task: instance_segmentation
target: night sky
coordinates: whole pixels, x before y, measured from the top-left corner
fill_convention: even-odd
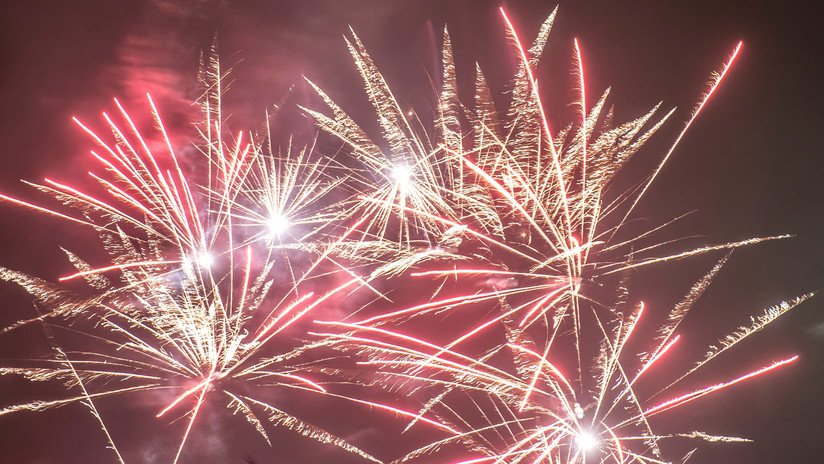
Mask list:
[[[660,101],[679,108],[668,124],[620,175],[627,186],[643,178],[660,159],[703,91],[710,72],[720,66],[739,39],[746,44],[732,72],[685,139],[633,216],[652,225],[694,210],[671,234],[690,243],[717,243],[785,233],[795,237],[738,250],[688,319],[688,333],[708,335],[700,347],[748,321],[748,316],[784,299],[824,288],[824,34],[814,7],[799,3],[753,2],[569,1],[561,4],[539,76],[552,123],[568,122],[573,82],[570,74],[573,36],[581,40],[591,98],[610,85],[619,120],[637,116]],[[294,106],[314,101],[301,76],[308,75],[361,121],[372,117],[343,38],[351,24],[402,101],[424,109],[434,101],[429,76],[436,76],[441,30],[446,22],[453,40],[460,82],[470,83],[475,59],[500,95],[514,66],[495,1],[304,0],[300,1],[32,1],[2,2],[0,21],[0,192],[24,198],[35,197],[18,179],[79,178],[89,169],[89,142],[70,120],[73,115],[101,127],[100,112],[112,109],[111,97],[119,97],[134,114],[146,109],[142,94],[151,91],[170,126],[183,138],[189,136],[199,52],[217,38],[224,65],[234,65],[234,83],[226,99],[234,127],[250,127],[295,84],[284,111],[292,131],[309,135],[313,129]],[[751,437],[753,444],[703,444],[691,463],[775,463],[824,462],[824,301],[819,294],[703,373],[701,379],[722,379],[769,360],[796,353],[802,357],[796,365],[687,407],[670,420],[684,428]],[[94,420],[81,405],[56,410],[0,417],[0,462],[67,464],[111,461]],[[52,280],[72,269],[58,246],[76,249],[94,245],[95,234],[0,203],[0,265]],[[248,453],[259,463],[345,462],[345,453],[308,450],[291,431],[274,431],[275,448],[268,448],[242,420],[214,416],[182,462],[241,462]],[[130,462],[166,462],[181,424],[149,419],[139,402],[113,401],[102,408]],[[719,256],[713,255],[637,273],[635,292],[665,312]],[[378,456],[391,456],[400,429],[361,412],[325,418]],[[521,35],[530,39],[555,5],[554,1],[504,1]],[[45,338],[35,330],[0,338],[0,359],[18,359],[44,353]],[[0,327],[33,314],[30,299],[11,284],[0,284]],[[27,397],[27,384],[0,377],[0,407]],[[48,391],[56,397],[62,393],[58,384]]]

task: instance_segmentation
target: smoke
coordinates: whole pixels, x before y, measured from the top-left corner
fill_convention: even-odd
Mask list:
[[[193,95],[198,53],[209,41],[209,26],[220,6],[221,0],[186,0],[182,1],[152,0],[144,6],[137,19],[131,25],[117,49],[117,61],[107,69],[106,80],[115,84],[122,93],[122,99],[129,101],[142,101],[147,91],[157,100],[176,107],[187,107]]]

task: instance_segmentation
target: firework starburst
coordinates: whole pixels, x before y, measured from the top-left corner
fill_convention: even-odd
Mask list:
[[[373,136],[320,87],[309,80],[324,107],[301,106],[323,133],[343,144],[344,150],[325,157],[316,138],[303,145],[290,138],[281,148],[270,138],[277,114],[268,114],[261,132],[229,131],[221,102],[227,77],[213,49],[203,60],[196,143],[182,147],[173,140],[152,97],[147,96],[151,129],[135,121],[117,99],[114,116],[103,112],[104,131],[74,119],[93,142],[94,167],[82,182],[43,181],[29,184],[51,199],[32,201],[0,194],[0,200],[95,230],[108,260],[94,265],[68,249],[65,253],[76,270],[56,284],[0,267],[0,278],[21,285],[35,300],[40,313],[4,328],[3,333],[41,325],[54,347],[49,358],[0,367],[0,375],[18,375],[35,382],[61,381],[69,393],[65,397],[4,406],[0,415],[84,403],[94,417],[119,463],[126,461],[99,405],[108,398],[150,393],[163,401],[153,413],[159,420],[180,421],[180,436],[171,461],[179,462],[206,406],[219,406],[241,416],[270,444],[271,427],[282,427],[378,463],[380,459],[302,418],[284,398],[300,394],[350,402],[405,418],[408,430],[420,423],[442,434],[395,461],[443,462],[457,449],[460,463],[667,463],[663,444],[668,437],[727,442],[745,439],[694,430],[659,433],[655,417],[796,361],[797,355],[769,357],[759,368],[701,383],[693,374],[805,300],[809,295],[779,303],[728,335],[675,376],[658,375],[669,354],[689,342],[680,325],[735,249],[785,236],[761,237],[670,251],[672,241],[658,238],[680,216],[646,230],[629,232],[628,220],[686,133],[728,75],[743,46],[739,43],[712,78],[706,91],[652,174],[636,187],[617,195],[610,191],[619,172],[673,114],[657,105],[626,122],[616,121],[608,89],[591,105],[592,90],[587,86],[585,42],[575,38],[570,47],[574,95],[572,122],[553,130],[535,74],[555,20],[554,10],[527,49],[504,9],[500,15],[516,62],[504,112],[478,65],[474,70],[475,91],[470,104],[461,103],[451,37],[444,29],[441,83],[430,122],[402,104],[353,30],[346,41],[373,109],[378,134]],[[647,306],[629,291],[630,276],[641,267],[724,250],[728,252],[668,312]],[[371,398],[376,389],[403,395],[397,404]]]

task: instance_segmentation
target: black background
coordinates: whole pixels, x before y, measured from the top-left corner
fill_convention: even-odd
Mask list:
[[[574,1],[562,3],[539,76],[552,123],[568,120],[573,82],[570,77],[572,37],[581,39],[591,101],[610,84],[619,120],[637,116],[658,102],[679,107],[673,120],[622,174],[628,183],[640,180],[655,164],[703,91],[710,71],[718,67],[740,38],[746,43],[738,62],[633,216],[657,224],[687,211],[697,211],[669,232],[669,237],[691,237],[693,243],[714,243],[789,232],[794,238],[737,251],[691,318],[683,333],[700,349],[773,303],[821,287],[824,274],[824,199],[822,151],[824,136],[824,74],[822,70],[823,33],[814,6],[793,2],[720,2]],[[100,111],[112,111],[111,97],[118,96],[135,113],[145,112],[144,92],[152,92],[171,127],[187,137],[198,54],[217,33],[224,64],[235,64],[235,83],[226,100],[235,128],[246,128],[295,83],[294,102],[312,101],[300,75],[310,76],[369,128],[370,113],[342,38],[349,24],[356,30],[402,100],[425,112],[434,95],[426,73],[435,74],[441,27],[448,23],[458,61],[459,78],[470,87],[473,59],[478,61],[499,93],[513,67],[495,1],[167,1],[140,1],[4,2],[0,9],[0,192],[31,199],[33,195],[18,179],[78,179],[91,167],[86,153],[91,144],[70,121],[73,114],[101,128]],[[710,398],[703,399],[663,420],[682,429],[735,434],[755,439],[754,444],[705,444],[691,462],[758,463],[821,462],[824,454],[824,388],[824,318],[819,295],[706,370],[701,378],[712,383],[796,352],[802,357],[796,365]],[[37,414],[24,413],[0,417],[0,462],[63,463],[108,462],[110,457],[94,421],[80,405]],[[70,269],[58,245],[81,251],[95,242],[92,234],[6,204],[0,204],[0,265],[53,279]],[[210,411],[201,437],[194,437],[182,462],[239,462],[250,452],[259,463],[336,462],[340,454],[314,451],[288,432],[275,433],[275,448],[267,448],[239,418],[226,418]],[[140,402],[123,399],[100,407],[129,462],[166,462],[183,425],[151,420]],[[639,272],[636,290],[652,308],[664,312],[718,256],[674,263],[676,270]],[[392,426],[380,435],[385,418],[372,422],[365,411],[328,414],[326,421],[380,456],[396,456],[403,443]],[[531,39],[555,3],[523,0],[504,3],[523,37]],[[7,335],[0,343],[3,359],[21,358],[44,352],[44,338],[36,332]],[[0,285],[0,322],[4,325],[31,314],[31,305],[20,291],[7,284]],[[24,384],[0,378],[2,406],[31,396]],[[309,125],[297,123],[294,130],[309,133]]]

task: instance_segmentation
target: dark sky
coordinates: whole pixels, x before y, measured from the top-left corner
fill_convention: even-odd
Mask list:
[[[572,37],[581,39],[592,96],[610,85],[620,119],[638,115],[659,101],[679,108],[668,128],[622,174],[631,182],[642,178],[658,160],[704,88],[709,72],[721,63],[740,38],[745,47],[728,80],[691,130],[635,215],[655,223],[697,209],[677,230],[677,236],[697,236],[706,243],[738,240],[752,236],[790,233],[794,238],[737,251],[693,317],[689,330],[717,338],[765,307],[803,292],[820,290],[824,281],[824,110],[823,34],[815,7],[798,2],[742,2],[571,1],[562,3],[541,73],[545,101],[556,124],[567,115],[571,84],[569,77]],[[363,120],[370,117],[342,37],[352,24],[401,98],[424,107],[433,101],[427,75],[434,72],[441,27],[450,25],[461,80],[470,77],[476,59],[500,92],[512,67],[495,1],[304,0],[300,1],[38,1],[2,2],[0,18],[0,192],[32,197],[18,180],[81,176],[87,169],[88,140],[69,121],[74,114],[99,125],[99,112],[111,109],[111,97],[119,97],[136,113],[145,107],[141,95],[150,90],[173,127],[186,129],[199,53],[217,35],[224,64],[235,64],[235,81],[227,100],[237,127],[246,127],[296,83],[295,103],[309,97],[300,75],[308,75]],[[819,462],[824,454],[824,308],[819,295],[758,336],[705,378],[722,379],[759,361],[798,352],[802,361],[782,372],[742,386],[722,397],[699,401],[679,418],[686,427],[755,438],[751,445],[704,445],[692,462],[758,463]],[[106,462],[109,457],[93,421],[79,405],[56,411],[0,417],[0,462],[65,463]],[[91,242],[95,237],[4,204],[0,206],[0,265],[52,279],[69,269],[58,247]],[[299,448],[288,444],[272,449],[242,433],[222,429],[245,424],[216,420],[199,443],[214,453],[201,455],[200,462],[241,462],[242,455],[252,452],[261,463],[334,462],[330,456],[299,457]],[[711,258],[675,264],[674,284],[657,274],[641,274],[639,288],[662,307],[676,299],[713,262]],[[163,438],[146,439],[146,431],[124,419],[139,412],[140,404],[113,408],[119,441],[130,443],[135,462],[153,462],[152,448],[165,446]],[[556,3],[524,0],[504,2],[525,37],[532,37]],[[0,288],[0,326],[32,313],[30,303],[15,289],[3,284]],[[0,339],[0,359],[28,356],[40,338]],[[0,378],[0,398],[16,398],[26,392],[20,385]],[[154,422],[157,431],[178,429]]]

